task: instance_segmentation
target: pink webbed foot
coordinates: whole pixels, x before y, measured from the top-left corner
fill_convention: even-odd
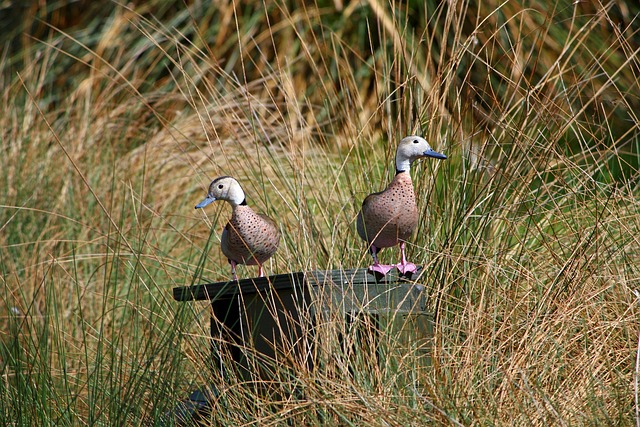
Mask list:
[[[414,264],[410,262],[406,262],[404,263],[400,263],[396,265],[397,268],[401,275],[405,275],[412,274],[417,272],[417,266]]]
[[[372,245],[370,247],[371,254],[373,258],[374,262],[368,269],[370,272],[384,276],[396,266],[392,265],[379,264],[378,260],[377,253],[380,249],[373,245]]]
[[[416,273],[417,269],[416,265],[412,263],[407,261],[405,253],[405,242],[400,242],[401,256],[401,262],[396,265],[401,275],[406,275],[409,273]]]
[[[375,273],[382,274],[380,275],[384,276],[390,272],[395,266],[376,263],[375,263],[368,267],[368,271]]]

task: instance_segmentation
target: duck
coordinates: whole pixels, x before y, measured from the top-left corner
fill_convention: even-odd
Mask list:
[[[220,176],[211,182],[206,196],[194,209],[201,209],[218,200],[226,201],[231,205],[232,209],[231,217],[223,230],[221,237],[221,250],[230,263],[233,279],[237,281],[236,265],[258,265],[258,277],[264,277],[263,264],[276,253],[280,240],[280,232],[275,222],[266,215],[255,212],[247,203],[245,193],[237,180],[230,176]]]
[[[407,261],[405,250],[405,242],[411,238],[417,227],[419,218],[414,189],[410,173],[411,166],[414,161],[426,157],[441,160],[446,160],[447,156],[432,149],[428,142],[420,136],[411,135],[402,139],[398,145],[395,160],[396,174],[385,190],[375,193],[369,194],[364,200],[360,211],[357,217],[357,234],[367,243],[374,263],[367,269],[371,272],[380,274],[384,276],[395,267],[402,276],[418,272],[415,264]],[[395,265],[388,265],[380,264],[378,260],[379,249],[392,247],[400,245],[401,261]]]

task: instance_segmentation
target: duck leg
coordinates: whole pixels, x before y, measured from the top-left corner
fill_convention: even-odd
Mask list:
[[[371,252],[374,262],[371,266],[369,266],[368,270],[375,273],[378,273],[384,276],[395,266],[389,265],[380,264],[378,260],[377,253],[380,250],[372,244],[370,247]]]
[[[400,242],[401,256],[401,262],[398,264],[396,266],[401,274],[405,275],[408,273],[417,273],[417,266],[411,262],[407,262],[405,254],[405,242]]]
[[[231,266],[231,268],[233,279],[237,281],[237,277],[236,270],[237,263],[234,261],[230,259],[228,260]]]

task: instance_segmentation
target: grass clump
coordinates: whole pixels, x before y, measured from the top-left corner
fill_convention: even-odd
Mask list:
[[[84,3],[85,13],[64,2],[41,9],[10,9],[14,31],[6,32],[0,62],[2,88],[0,201],[0,370],[2,374],[0,422],[24,424],[161,424],[164,414],[199,384],[215,385],[210,424],[401,425],[445,424],[466,425],[633,424],[636,416],[637,301],[640,216],[638,202],[638,7],[630,2],[591,4],[559,1],[543,6],[521,2],[288,2],[199,4],[153,1],[138,5]],[[313,372],[300,363],[274,373],[273,395],[254,393],[243,378],[210,373],[207,305],[179,304],[171,299],[171,287],[228,278],[228,267],[216,244],[228,208],[219,205],[203,217],[192,210],[213,177],[230,173],[242,183],[251,205],[277,219],[283,235],[280,250],[267,267],[269,273],[366,266],[369,260],[353,224],[362,198],[389,182],[396,141],[408,133],[421,133],[450,159],[439,163],[422,162],[413,172],[421,215],[420,231],[407,249],[413,261],[425,266],[424,280],[435,325],[427,369],[410,350],[392,354],[384,364],[371,364],[377,350],[364,347],[347,362],[330,345],[318,356],[325,369]],[[382,261],[396,259],[394,250],[385,250]],[[379,335],[393,342],[389,329]],[[356,331],[341,331],[348,340]]]

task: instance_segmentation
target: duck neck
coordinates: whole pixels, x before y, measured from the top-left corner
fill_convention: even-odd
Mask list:
[[[234,209],[238,206],[245,206],[247,205],[245,193],[239,185],[235,185],[230,188],[226,199],[232,206]]]
[[[410,172],[411,160],[405,157],[398,154],[397,153],[395,162],[396,168],[396,175],[400,173],[405,172],[409,173]]]
[[[236,201],[231,201],[229,202],[232,206],[234,209],[243,206],[248,206],[246,200],[246,198],[245,198],[240,202],[239,203]]]

